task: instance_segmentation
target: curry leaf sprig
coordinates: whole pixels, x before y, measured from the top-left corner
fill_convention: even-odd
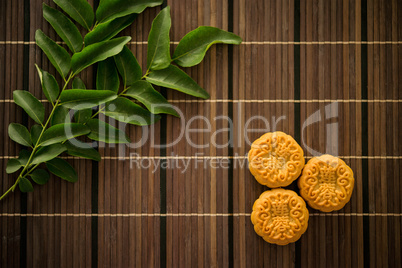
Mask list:
[[[59,156],[63,153],[77,157],[100,161],[101,157],[98,151],[86,143],[80,142],[77,137],[86,137],[92,140],[108,143],[129,143],[130,139],[123,131],[108,124],[96,117],[100,114],[128,124],[139,125],[149,125],[158,121],[162,113],[179,116],[173,106],[152,85],[174,89],[189,95],[206,99],[210,95],[179,67],[191,67],[201,62],[210,46],[216,43],[240,44],[242,40],[236,35],[214,27],[202,26],[190,32],[182,38],[171,57],[169,33],[171,28],[170,7],[166,7],[155,17],[148,37],[147,56],[147,69],[143,71],[136,58],[127,45],[132,37],[115,37],[124,29],[129,26],[144,9],[162,4],[162,0],[121,0],[115,1],[101,0],[95,13],[86,0],[53,0],[62,12],[43,3],[43,16],[67,46],[61,46],[40,30],[36,31],[35,37],[36,43],[42,50],[61,77],[63,85],[60,87],[54,76],[36,65],[43,92],[52,107],[47,117],[44,106],[37,98],[27,91],[17,89],[13,93],[14,102],[23,109],[35,123],[29,130],[21,124],[11,123],[8,129],[9,136],[14,141],[26,147],[20,151],[18,158],[9,159],[6,169],[7,174],[20,171],[16,181],[0,198],[1,199],[18,186],[23,193],[33,191],[32,181],[40,185],[45,184],[50,178],[49,172],[69,182],[78,181],[78,174],[67,161]],[[79,77],[80,72],[97,63],[96,89],[87,89],[84,83]],[[77,22],[87,33],[83,37],[77,26]]]

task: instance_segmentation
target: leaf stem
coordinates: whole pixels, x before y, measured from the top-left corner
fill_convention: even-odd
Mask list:
[[[88,31],[91,32],[94,30],[95,30],[96,26],[97,27],[99,23],[100,22],[96,21],[93,27],[91,27],[93,28]]]
[[[125,93],[128,89],[130,87],[124,87],[124,89],[118,94],[118,98],[119,97]]]
[[[34,170],[39,164],[35,165],[30,171],[27,171],[33,159],[33,157],[35,153],[40,146],[40,141],[46,129],[46,128],[50,122],[52,117],[59,102],[59,98],[58,98],[45,124],[46,125],[41,124],[43,127],[38,139],[34,147],[28,160],[23,169],[20,173],[16,181],[13,186],[10,187],[0,198],[1,201],[10,191],[14,191],[16,187],[21,179],[21,178],[25,176]],[[70,80],[75,76],[71,72],[67,80],[65,80],[65,83],[61,91],[62,92],[65,90]],[[25,170],[26,171],[28,172],[24,175]]]
[[[105,106],[103,106],[99,108],[97,112],[93,115],[91,116],[91,120],[92,119],[96,116],[102,111],[104,110]]]
[[[33,172],[40,164],[39,162],[38,164],[37,164],[33,167],[31,168],[33,169],[28,170],[26,174],[24,175],[26,176]]]
[[[8,189],[0,198],[1,201],[10,191],[14,191],[15,185],[16,187],[17,181],[13,186]]]
[[[147,70],[145,74],[143,74],[145,75],[141,77],[141,80],[146,78],[151,72],[150,70]]]

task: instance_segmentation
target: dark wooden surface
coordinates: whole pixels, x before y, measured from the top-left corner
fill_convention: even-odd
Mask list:
[[[0,267],[87,267],[91,266],[110,267],[193,267],[197,266],[212,267],[401,267],[401,244],[402,188],[400,167],[402,158],[401,138],[402,80],[402,2],[395,0],[342,1],[306,0],[227,0],[211,1],[169,0],[172,18],[171,42],[177,42],[187,32],[201,25],[217,26],[234,32],[245,40],[240,46],[219,45],[211,48],[202,64],[185,70],[211,94],[210,100],[202,101],[171,90],[161,90],[183,113],[183,121],[186,125],[197,115],[205,116],[206,121],[193,119],[190,128],[206,129],[210,127],[211,132],[191,133],[188,137],[196,144],[206,144],[205,148],[194,148],[184,137],[174,145],[164,149],[155,148],[154,144],[174,142],[180,134],[182,121],[169,115],[153,126],[154,134],[141,148],[113,147],[100,148],[104,160],[98,163],[79,159],[69,159],[79,172],[79,181],[73,185],[53,177],[46,186],[36,187],[34,192],[23,196],[18,190],[0,202]],[[244,132],[247,124],[249,129],[268,129],[262,118],[267,118],[270,130],[280,130],[293,135],[305,150],[307,160],[312,156],[310,148],[321,153],[335,150],[352,168],[355,174],[355,188],[350,203],[338,212],[324,213],[309,208],[311,217],[307,231],[298,242],[285,246],[270,245],[256,235],[249,218],[253,202],[266,188],[258,184],[243,164],[251,142],[264,132]],[[3,193],[12,185],[16,177],[5,173],[6,161],[21,149],[7,137],[8,123],[18,122],[30,127],[32,123],[12,101],[12,90],[27,89],[40,99],[44,99],[33,63],[55,74],[54,69],[34,42],[34,31],[39,28],[54,38],[56,34],[41,16],[42,0],[2,1],[0,5],[0,161],[2,176],[0,188]],[[153,19],[159,11],[159,7],[146,10],[124,34],[132,36],[130,47],[142,65],[146,66],[146,40]],[[189,168],[146,168],[130,167],[130,153],[138,153],[138,161],[190,161]],[[133,141],[140,141],[143,131],[140,127],[129,126],[126,130]],[[90,68],[80,75],[90,89],[94,85],[94,74]],[[214,141],[220,145],[229,142],[229,132],[223,131],[213,137],[212,132],[231,127],[233,146],[213,146]],[[319,122],[303,125],[317,110],[321,117]],[[221,115],[230,117],[232,124],[227,120],[214,118]],[[222,166],[215,169],[213,161],[221,161]],[[259,120],[248,121],[253,116],[261,116]],[[295,183],[287,188],[298,191]]]

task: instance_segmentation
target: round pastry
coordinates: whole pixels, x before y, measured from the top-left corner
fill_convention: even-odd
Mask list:
[[[342,160],[336,157],[329,155],[323,155],[318,157],[314,157],[308,161],[298,182],[301,195],[308,203],[312,208],[320,210],[324,212],[329,212],[343,208],[350,199],[354,186],[354,181],[353,172],[349,166]]]
[[[285,245],[297,241],[306,230],[308,225],[309,214],[304,201],[296,192],[279,188],[266,191],[260,195],[259,199],[256,200],[253,206],[253,211],[251,215],[251,220],[254,225],[255,232],[268,242],[280,245]]]
[[[267,186],[271,188],[286,186],[290,185],[300,175],[305,163],[303,151],[299,145],[291,136],[279,131],[277,132],[267,133],[254,141],[248,154],[249,167],[250,171],[259,183]]]

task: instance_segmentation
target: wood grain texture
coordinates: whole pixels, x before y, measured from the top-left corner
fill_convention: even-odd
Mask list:
[[[0,267],[162,267],[401,267],[401,244],[402,188],[400,168],[402,155],[402,92],[401,88],[402,66],[402,4],[397,0],[326,1],[322,0],[206,0],[169,0],[165,3],[171,6],[172,26],[171,32],[172,50],[186,33],[202,25],[216,26],[240,35],[245,42],[238,46],[216,45],[209,50],[203,62],[194,67],[183,69],[211,94],[210,100],[202,101],[175,91],[158,88],[182,113],[182,119],[167,116],[151,127],[123,126],[133,142],[145,142],[140,146],[98,146],[104,159],[98,163],[80,159],[68,159],[79,173],[79,181],[73,185],[52,176],[47,186],[35,187],[35,192],[24,195],[17,191],[0,202]],[[309,208],[311,215],[306,233],[295,243],[285,246],[267,244],[255,233],[249,217],[254,202],[267,188],[258,184],[249,172],[245,158],[251,143],[265,132],[279,130],[294,135],[304,150],[307,160],[317,153],[333,153],[343,156],[355,173],[355,187],[351,200],[342,210],[327,214]],[[12,184],[16,176],[6,174],[5,169],[9,157],[15,156],[21,148],[9,139],[7,129],[9,123],[17,122],[30,127],[33,123],[12,101],[12,91],[18,89],[28,90],[40,99],[44,99],[34,63],[60,78],[43,53],[33,42],[35,30],[40,28],[53,39],[61,41],[42,16],[42,1],[17,0],[0,2],[0,161],[2,178],[0,188],[4,193]],[[133,37],[129,46],[142,66],[146,66],[147,40],[152,21],[162,7],[146,9],[123,34]],[[89,88],[94,88],[94,70],[90,68],[79,75]],[[174,144],[165,148],[155,147],[162,142]],[[45,0],[48,5],[57,7],[51,0]],[[294,183],[287,188],[299,191]],[[190,129],[205,130],[185,133]]]

